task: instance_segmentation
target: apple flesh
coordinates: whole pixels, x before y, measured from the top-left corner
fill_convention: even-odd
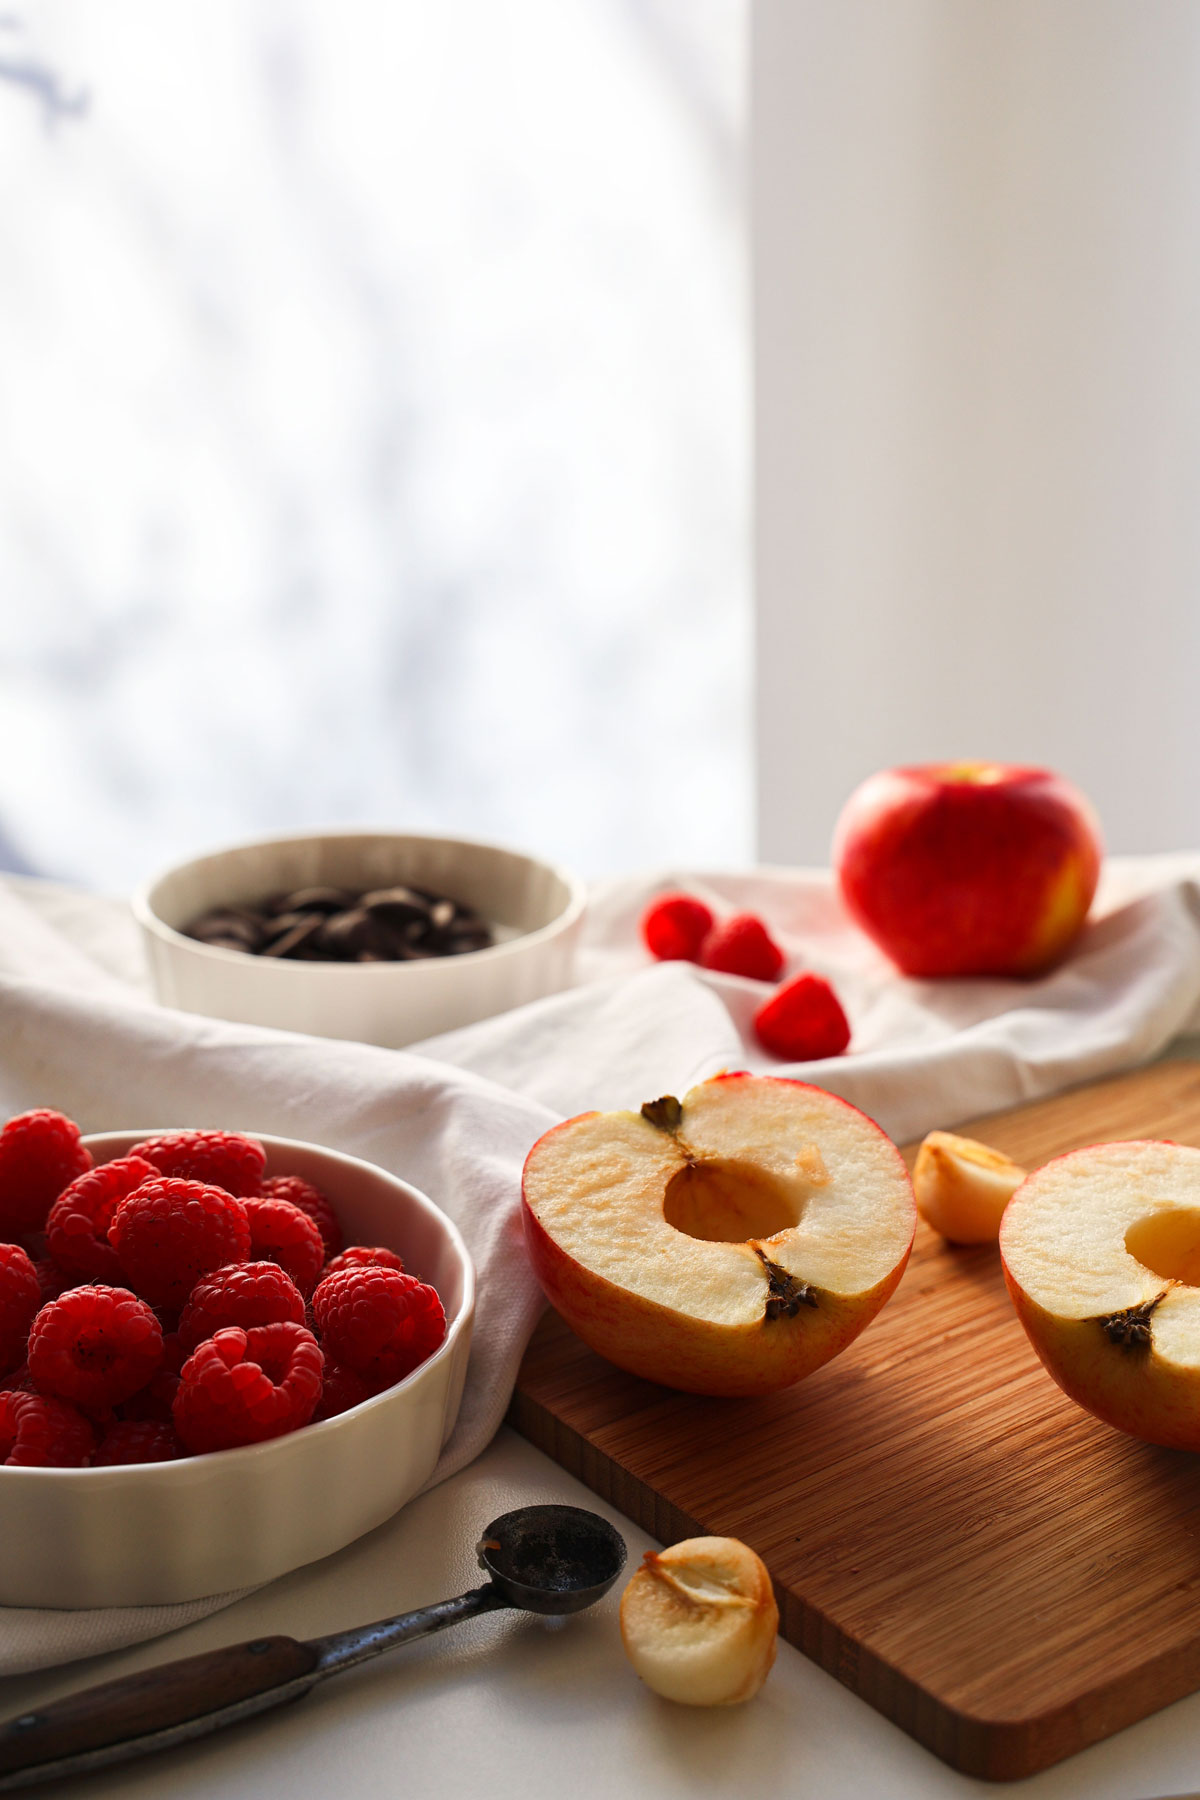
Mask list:
[[[620,1624],[623,1646],[636,1673],[654,1692],[681,1704],[722,1706],[744,1703],[759,1691],[775,1660],[779,1615],[768,1570],[754,1551],[736,1538],[704,1537],[682,1541],[660,1552],[648,1552],[621,1597]]]
[[[999,1238],[1006,1282],[1019,1317],[1042,1363],[1065,1393],[1100,1419],[1139,1438],[1171,1447],[1200,1451],[1200,1150],[1166,1142],[1134,1141],[1096,1145],[1053,1160],[1025,1180],[1005,1211]]]
[[[633,1112],[583,1114],[549,1130],[530,1151],[523,1178],[524,1224],[530,1256],[547,1296],[580,1337],[619,1367],[668,1386],[711,1395],[762,1395],[796,1382],[845,1348],[879,1310],[900,1280],[912,1244],[916,1215],[911,1185],[898,1151],[878,1126],[855,1108],[820,1089],[790,1079],[728,1074],[703,1082],[680,1101],[668,1096]]]
[[[913,1169],[913,1183],[918,1211],[928,1224],[948,1240],[961,1245],[996,1241],[1006,1205],[1026,1177],[1026,1171],[1005,1155],[976,1140],[941,1131],[930,1132],[921,1144]]]
[[[986,763],[899,768],[872,776],[851,795],[835,830],[833,857],[845,905],[856,922],[906,975],[917,976],[1034,976],[1058,962],[1081,929],[1097,887],[1102,851],[1098,822],[1087,800],[1063,778],[1044,770]]]

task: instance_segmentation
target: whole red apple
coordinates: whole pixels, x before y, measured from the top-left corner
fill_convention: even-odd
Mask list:
[[[1069,782],[1047,770],[990,763],[964,763],[901,768],[873,775],[851,795],[835,830],[833,857],[846,906],[857,923],[905,973],[914,976],[1031,976],[1059,961],[1082,926],[1096,889],[1102,852],[1098,821],[1089,803]]]

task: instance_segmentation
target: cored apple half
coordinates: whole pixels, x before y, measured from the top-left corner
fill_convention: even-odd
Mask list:
[[[1030,1175],[1008,1204],[999,1233],[1007,1285],[1019,1317],[1041,1361],[1059,1386],[1076,1402],[1107,1423],[1154,1443],[1200,1451],[1200,1150],[1158,1140],[1104,1143],[1061,1156]]]
[[[911,1184],[899,1152],[878,1126],[856,1108],[818,1088],[788,1079],[727,1074],[705,1081],[679,1101],[669,1095],[634,1112],[583,1114],[547,1131],[528,1154],[523,1185],[525,1230],[533,1265],[551,1302],[585,1342],[617,1365],[639,1376],[687,1391],[716,1395],[759,1395],[793,1384],[843,1350],[878,1312],[900,1279],[913,1242],[916,1214]]]

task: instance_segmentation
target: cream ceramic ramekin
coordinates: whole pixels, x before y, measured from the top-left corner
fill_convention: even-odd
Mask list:
[[[386,1520],[424,1485],[455,1422],[465,1379],[474,1307],[474,1271],[456,1226],[420,1191],[372,1164],[310,1144],[258,1135],[267,1153],[267,1173],[303,1175],[330,1196],[348,1242],[395,1248],[410,1271],[437,1288],[447,1315],[447,1334],[440,1348],[405,1380],[342,1414],[262,1444],[157,1464],[77,1469],[0,1467],[0,1605],[75,1608],[166,1604],[255,1585],[336,1551]],[[114,1159],[155,1128],[84,1138],[97,1164]]]

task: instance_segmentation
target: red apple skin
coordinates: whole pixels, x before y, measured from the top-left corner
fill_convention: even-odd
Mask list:
[[[1098,882],[1102,853],[1099,824],[1089,803],[1068,781],[1047,770],[997,764],[945,764],[887,770],[868,779],[850,797],[835,830],[833,857],[845,905],[856,923],[909,976],[1029,977],[1042,973],[1061,959],[1083,925]]]
[[[1001,1263],[1006,1287],[1017,1316],[1040,1362],[1059,1388],[1074,1403],[1105,1424],[1145,1441],[1173,1449],[1200,1452],[1200,1372],[1163,1364],[1152,1344],[1147,1355],[1133,1358],[1105,1340],[1095,1318],[1055,1317],[1024,1291],[1005,1258],[1005,1229],[1002,1221],[1000,1237]],[[1121,1148],[1119,1142],[1081,1147],[1042,1165],[1069,1159],[1085,1149]]]
[[[680,1315],[633,1293],[582,1267],[561,1250],[524,1202],[522,1211],[527,1248],[536,1274],[548,1299],[580,1338],[610,1362],[632,1374],[681,1391],[716,1397],[745,1397],[771,1394],[800,1380],[842,1352],[877,1315],[898,1284],[908,1262],[908,1252],[889,1275],[868,1292],[846,1300],[824,1294],[819,1316],[762,1323],[724,1329]]]

